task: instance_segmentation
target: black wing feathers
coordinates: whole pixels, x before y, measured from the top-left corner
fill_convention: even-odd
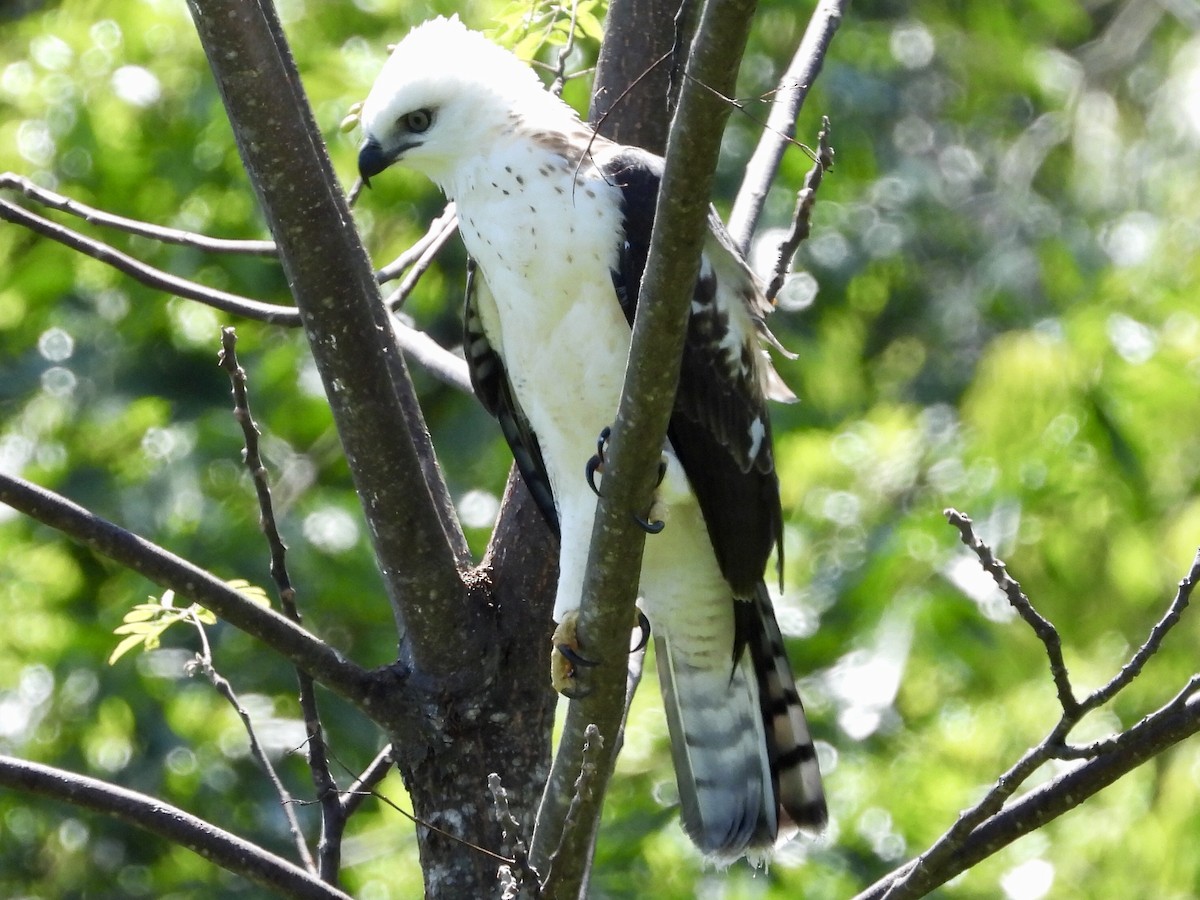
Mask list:
[[[681,368],[680,383],[667,435],[698,499],[721,570],[738,597],[754,597],[772,548],[781,543],[782,523],[778,482],[772,457],[769,422],[754,360],[744,357],[732,368],[720,343],[730,327],[727,313],[717,303],[717,277],[711,266],[705,266],[696,285]],[[632,326],[648,251],[663,160],[637,148],[623,148],[599,163],[608,179],[622,190],[625,237],[613,283],[626,316]]]
[[[478,314],[476,292],[487,289],[473,260],[468,260],[466,298],[464,317],[464,351],[473,388],[486,410],[498,420],[503,434],[513,454],[515,462],[536,504],[554,533],[559,535],[559,524],[552,491],[546,468],[536,436],[513,393],[500,357],[488,341]]]

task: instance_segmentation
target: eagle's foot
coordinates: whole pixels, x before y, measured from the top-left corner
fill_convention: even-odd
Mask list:
[[[551,673],[552,685],[556,691],[569,699],[579,699],[588,695],[592,691],[579,683],[579,670],[593,667],[599,664],[581,654],[577,630],[578,610],[566,614],[552,636]],[[651,633],[651,625],[645,614],[635,607],[636,619],[635,627],[640,631],[638,641],[630,650],[631,654],[641,651],[647,646]]]
[[[556,691],[569,699],[580,699],[590,693],[590,689],[583,687],[578,680],[579,670],[596,666],[596,662],[582,655],[577,633],[578,610],[573,610],[565,615],[562,621],[556,628],[552,637],[553,648],[551,656],[551,682]]]
[[[597,449],[596,454],[589,458],[585,468],[585,474],[588,484],[596,495],[600,497],[600,491],[595,482],[595,476],[597,472],[603,473],[606,451],[611,433],[611,427],[605,426],[600,433],[597,443]]]
[[[596,483],[595,477],[597,473],[603,473],[607,449],[611,436],[611,426],[605,426],[599,434],[596,452],[585,464],[585,477],[590,487],[598,498],[602,493]],[[633,521],[648,534],[659,534],[663,529],[666,523],[656,518],[644,517],[632,514]],[[665,451],[660,457],[654,489],[662,485],[668,470],[668,461]]]

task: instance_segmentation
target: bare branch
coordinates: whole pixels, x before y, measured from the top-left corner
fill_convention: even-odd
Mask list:
[[[379,751],[375,758],[363,771],[341,794],[340,798],[344,818],[348,818],[354,814],[366,798],[373,795],[376,787],[386,778],[394,765],[394,756],[391,745],[389,744]]]
[[[1105,703],[1131,683],[1141,672],[1146,663],[1158,650],[1167,634],[1179,620],[1190,601],[1191,595],[1200,577],[1200,551],[1198,551],[1189,572],[1179,583],[1176,595],[1163,617],[1155,624],[1148,638],[1121,670],[1110,682],[1086,698],[1081,705],[1086,710],[1091,710]]]
[[[414,360],[439,381],[449,386],[473,395],[474,391],[471,383],[467,365],[463,358],[440,345],[426,333],[407,325],[394,315],[392,321],[397,341],[407,356]]]
[[[562,839],[545,866],[545,890],[550,897],[575,896],[585,880],[587,871],[590,867],[590,847],[585,848],[588,852],[580,854],[570,838],[573,834],[589,828],[588,820],[599,815],[605,789],[605,778],[603,752],[605,743],[597,725],[590,724],[585,728],[579,773],[572,783],[573,793],[563,821]]]
[[[512,814],[508,802],[508,796],[497,773],[490,773],[488,777],[488,788],[492,796],[497,820],[501,823],[503,838],[512,847],[513,861],[512,866],[505,866],[500,878],[504,889],[503,898],[514,898],[521,895],[537,898],[542,896],[538,874],[530,866],[525,842],[521,836],[521,826]]]
[[[101,241],[91,238],[32,213],[19,206],[0,200],[0,218],[12,222],[108,265],[149,287],[252,320],[288,327],[300,327],[300,312],[294,307],[269,303],[207,287],[144,263]],[[473,392],[464,362],[423,333],[408,326],[398,325],[395,331],[400,347],[441,382],[469,393]]]
[[[774,180],[808,92],[819,73],[833,37],[842,20],[849,0],[819,0],[800,44],[791,62],[778,83],[768,120],[759,143],[748,165],[728,223],[729,233],[743,254],[747,253],[770,187]]]
[[[245,444],[243,453],[244,461],[254,484],[260,511],[260,524],[267,540],[271,558],[270,571],[276,585],[284,614],[297,625],[301,624],[302,618],[296,603],[296,591],[290,580],[286,564],[286,547],[278,530],[266,467],[261,457],[259,445],[260,432],[250,411],[245,370],[239,365],[236,355],[236,332],[231,326],[222,329],[221,365],[229,373],[234,399],[234,417],[241,427]],[[341,853],[341,840],[345,823],[336,781],[331,772],[313,679],[302,670],[297,669],[299,702],[306,730],[307,760],[316,795],[322,811],[322,824],[319,842],[319,874],[324,881],[337,885]]]
[[[1140,723],[1125,731],[1105,739],[1099,740],[1086,745],[1073,745],[1064,743],[1056,747],[1051,747],[1050,751],[1054,758],[1062,760],[1092,759],[1119,751],[1140,739],[1145,725],[1156,717],[1181,710],[1194,698],[1200,688],[1200,674],[1197,674],[1166,704],[1158,711],[1144,718]]]
[[[333,171],[278,18],[271,4],[247,4],[234,0],[189,0],[189,7],[232,126],[242,159],[277,244],[334,416],[402,640],[402,661],[420,684],[432,690],[448,688],[449,681],[469,677],[485,630],[476,620],[485,610],[468,601],[456,553],[457,537],[448,538],[443,510],[449,501],[443,482],[429,481],[420,456],[428,434],[407,369],[391,335],[390,316],[380,299],[374,273],[356,232],[344,194]]]
[[[0,473],[0,501],[178,594],[211,610],[229,623],[266,644],[295,665],[312,674],[315,679],[360,708],[369,707],[376,678],[285,617],[250,600],[208,572],[154,544],[98,516],[59,495],[11,475]]]
[[[14,173],[0,173],[0,188],[16,191],[46,207],[73,215],[89,223],[111,228],[164,243],[176,244],[204,251],[237,255],[254,255],[274,258],[276,254],[275,244],[270,241],[221,239],[177,229],[154,225],[99,210],[75,200],[38,186],[28,179]]]
[[[945,509],[944,514],[949,522],[959,530],[962,542],[976,554],[981,564],[1004,593],[1013,607],[1033,630],[1045,647],[1061,707],[1065,715],[1078,716],[1079,704],[1074,695],[1063,656],[1061,640],[1056,628],[1037,611],[1021,590],[1020,585],[1008,573],[1002,561],[996,559],[990,548],[974,535],[972,519],[953,509]]]
[[[277,527],[267,472],[260,451],[259,439],[261,434],[250,411],[245,370],[239,365],[236,354],[236,330],[226,326],[221,329],[222,345],[218,360],[230,377],[234,401],[233,416],[241,428],[244,440],[243,461],[253,480],[260,511],[260,525],[266,537],[270,553],[270,572],[279,592],[284,612],[294,621],[300,624],[300,616],[295,604],[295,592],[286,569],[286,548]]]
[[[385,306],[390,310],[397,310],[412,292],[435,258],[457,231],[457,218],[452,213],[447,220],[444,215],[433,222],[427,235],[432,235],[431,239],[425,242],[418,257],[414,260],[409,271],[396,290],[385,299]],[[447,208],[452,209],[453,203]]]
[[[0,218],[21,226],[93,258],[122,272],[146,286],[188,299],[192,299],[218,309],[268,323],[295,326],[300,324],[299,312],[293,307],[266,303],[204,286],[161,270],[140,261],[103,242],[90,238],[5,200],[0,200]]]
[[[970,517],[948,509],[945,515],[1028,624],[1036,631],[1050,657],[1062,710],[1061,717],[1045,738],[1000,777],[980,802],[962,813],[953,825],[917,858],[883,878],[855,900],[893,900],[921,897],[1012,841],[1069,810],[1147,760],[1200,730],[1200,675],[1194,675],[1172,700],[1123,733],[1082,747],[1066,744],[1067,735],[1087,713],[1108,700],[1134,679],[1182,614],[1200,571],[1200,551],[1168,609],[1131,660],[1113,680],[1080,703],[1073,699],[1057,632],[1035,609],[990,549],[974,535]],[[1087,759],[1086,763],[1013,802],[1008,801],[1036,770],[1051,759]]]
[[[550,91],[557,96],[561,96],[566,81],[565,68],[567,59],[574,47],[578,7],[578,0],[574,0],[571,4],[570,19],[567,40],[557,53],[556,64],[553,70],[554,76],[551,86]]]
[[[310,852],[293,807],[293,798],[282,782],[269,758],[259,742],[251,717],[239,699],[231,683],[216,670],[212,663],[211,652],[201,623],[193,622],[203,637],[204,649],[193,661],[189,668],[189,674],[197,670],[203,674],[218,693],[229,703],[241,720],[249,740],[251,754],[263,770],[280,800],[280,806],[288,824],[288,828],[302,863],[309,872],[315,873],[317,869]]]
[[[452,233],[457,229],[457,218],[454,202],[448,202],[440,215],[431,222],[425,234],[393,261],[376,272],[376,279],[380,285],[397,278],[424,255],[430,245],[444,241],[448,236],[447,232]]]
[[[828,117],[822,117],[822,127],[818,135],[818,148],[816,161],[806,176],[803,187],[799,191],[790,229],[781,242],[778,248],[773,276],[766,291],[766,298],[773,302],[783,285],[791,265],[791,261],[801,242],[809,237],[812,211],[815,204],[816,193],[823,179],[824,173],[833,166],[833,151],[829,143],[830,123]]]
[[[294,864],[159,799],[85,776],[7,756],[0,756],[0,786],[59,801],[105,814],[191,850],[206,859],[249,880],[269,892],[287,897],[317,900],[350,900],[349,896],[318,879]]]
[[[1185,703],[1173,701],[1128,731],[1135,737],[1026,794],[989,818],[951,847],[933,863],[927,854],[893,872],[858,895],[854,900],[906,900],[921,897],[1016,840],[1069,811],[1148,760],[1200,732],[1200,699],[1193,695],[1200,679],[1190,681],[1191,695]]]

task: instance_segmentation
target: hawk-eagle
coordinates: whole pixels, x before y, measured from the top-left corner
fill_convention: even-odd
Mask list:
[[[396,162],[429,176],[456,203],[460,232],[473,263],[466,299],[464,350],[478,396],[500,423],[527,485],[562,542],[554,620],[569,623],[579,606],[597,499],[584,474],[600,433],[617,412],[663,163],[655,154],[600,138],[520,60],[452,17],[419,25],[393,50],[361,111],[364,136],[358,162],[364,181]],[[816,755],[763,578],[769,554],[781,544],[782,520],[766,399],[794,399],[775,372],[762,345],[774,342],[762,321],[770,309],[761,288],[713,212],[691,308],[680,380],[664,450],[664,471],[653,507],[666,529],[646,539],[638,602],[652,627],[685,828],[698,846],[716,862],[763,854],[798,827],[820,828],[827,814]]]

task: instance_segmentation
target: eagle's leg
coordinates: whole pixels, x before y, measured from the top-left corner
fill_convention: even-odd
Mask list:
[[[552,637],[553,648],[551,656],[551,677],[552,685],[556,691],[569,699],[580,699],[588,694],[591,690],[578,683],[578,670],[592,667],[599,664],[582,655],[577,632],[578,610],[573,610],[565,615],[562,622],[558,624]],[[636,609],[636,626],[639,631],[639,639],[629,653],[635,653],[645,648],[650,637],[651,627],[648,619],[640,609]]]

